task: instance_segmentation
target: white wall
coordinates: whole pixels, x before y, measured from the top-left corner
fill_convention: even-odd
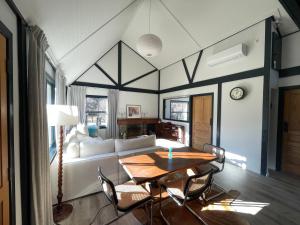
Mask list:
[[[160,117],[164,122],[168,122],[168,120],[163,120],[163,99],[165,99],[173,97],[186,97],[192,95],[202,94],[207,93],[214,93],[214,102],[213,109],[214,107],[213,116],[213,144],[216,144],[216,140],[217,122],[217,104],[218,86],[216,85],[209,85],[211,86],[200,87],[183,90],[161,94],[160,97]],[[189,145],[190,136],[189,131],[189,123],[181,122],[170,121],[171,123],[185,126],[186,135],[185,139],[186,141],[186,145]]]
[[[260,173],[261,159],[262,118],[263,92],[263,76],[258,77],[225,83],[223,83],[222,89],[222,100],[221,123],[221,146],[226,149],[226,159],[233,163],[246,168],[255,172]],[[229,96],[231,89],[237,86],[240,86],[246,88],[247,94],[244,99],[237,101],[232,100]]]
[[[298,32],[283,38],[282,41],[282,69],[283,69],[300,66],[300,32]],[[281,87],[289,86],[300,85],[300,74],[296,75],[282,78],[279,79],[279,83],[278,86]]]
[[[21,219],[21,204],[20,181],[20,164],[19,141],[19,109],[18,86],[18,62],[17,39],[17,19],[4,0],[0,0],[0,19],[3,24],[12,32],[13,36],[13,89],[14,97],[13,95],[14,106],[13,104],[14,110],[14,149],[15,161],[14,159],[15,167],[15,189],[16,217],[16,225],[22,224]]]
[[[260,174],[261,154],[262,122],[263,86],[263,74],[256,74],[262,76],[241,80],[223,83],[222,95],[221,120],[221,129],[220,144],[228,151],[227,157],[231,162]],[[229,75],[240,72],[264,67],[265,22],[261,22],[244,31],[233,36],[209,48],[204,50],[195,77],[195,82]],[[163,99],[167,98],[193,95],[214,92],[213,133],[213,143],[216,144],[217,122],[217,112],[218,84],[161,94],[160,99],[160,118],[163,118]],[[245,43],[248,48],[248,52],[247,57],[242,58],[213,67],[207,66],[207,58],[211,55],[240,43]],[[161,90],[173,87],[188,84],[188,80],[186,76],[182,62],[181,61],[161,70]],[[247,88],[248,94],[245,99],[238,101],[234,101],[230,99],[229,94],[230,90],[237,86],[241,86]],[[190,74],[191,76],[198,56],[199,54],[195,54],[185,59]],[[185,123],[170,121],[173,123],[183,124],[186,128],[186,137],[187,143],[189,143],[189,124]]]
[[[265,34],[265,23],[264,21],[242,32],[237,34],[232,37],[221,42],[205,50],[204,50],[197,72],[195,77],[195,81],[200,81],[210,79],[240,72],[254,69],[264,67],[264,56]],[[239,59],[212,67],[207,65],[207,61],[210,56],[216,53],[241,43],[247,44],[247,57],[243,57]]]
[[[204,50],[196,73],[194,81],[196,82],[232,74],[253,69],[260,68],[264,66],[264,53],[265,31],[265,21],[253,26],[248,29],[229,38],[209,48]],[[184,70],[183,63],[180,61],[172,65],[161,70],[161,88],[162,90],[173,87],[189,83]],[[229,48],[235,45],[242,43],[247,44],[247,57],[242,58],[211,67],[207,65],[207,59],[212,55],[218,52]],[[189,70],[191,76],[195,65],[198,54],[195,54],[185,59]]]
[[[300,66],[300,32],[297,32],[282,39],[282,68],[288,68],[293,67]]]

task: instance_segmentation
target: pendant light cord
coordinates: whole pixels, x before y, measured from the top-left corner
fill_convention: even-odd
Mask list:
[[[152,3],[151,5],[152,1],[153,0],[149,0],[149,32],[150,34],[150,30],[151,16],[151,11]]]

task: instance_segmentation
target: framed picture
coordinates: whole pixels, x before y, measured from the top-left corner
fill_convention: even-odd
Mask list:
[[[126,112],[127,118],[141,118],[141,105],[126,105]]]

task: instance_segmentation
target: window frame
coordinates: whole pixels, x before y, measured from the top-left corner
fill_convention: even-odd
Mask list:
[[[57,148],[56,150],[57,145],[56,140],[56,133],[55,126],[51,126],[51,134],[53,142],[51,143],[49,143],[49,151],[50,163],[52,162],[55,157],[57,153]],[[46,78],[46,89],[48,84],[49,84],[51,88],[51,104],[55,104],[55,81],[45,70]]]
[[[86,98],[92,98],[103,99],[107,99],[108,97],[109,96],[101,95],[86,95]],[[91,113],[104,113],[108,115],[108,110],[106,111],[87,111],[86,109],[85,113],[87,118],[88,115],[86,114]],[[102,126],[97,127],[100,129],[107,129],[107,126],[102,125]]]
[[[169,98],[163,99],[163,119],[165,120],[181,122],[185,123],[189,123],[190,121],[190,100],[186,101],[180,101],[175,99],[188,98],[190,97],[184,96],[183,97]],[[172,119],[171,117],[172,111],[171,110],[171,106],[172,102],[175,103],[187,103],[187,112],[172,112],[174,113],[187,113],[187,120],[180,120]],[[170,103],[169,107],[170,109],[170,118],[166,118],[165,114],[166,102],[168,99]]]

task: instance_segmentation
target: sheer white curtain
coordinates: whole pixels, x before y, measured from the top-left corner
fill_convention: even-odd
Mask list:
[[[55,104],[59,104],[61,105],[66,104],[66,79],[63,73],[60,68],[61,67],[57,67],[56,69],[55,78],[55,89],[56,87],[55,96]]]
[[[48,225],[53,224],[52,205],[50,182],[50,169],[48,137],[47,115],[46,108],[46,79],[44,69],[45,71],[45,52],[48,47],[46,38],[42,30],[39,27],[35,26],[29,28],[28,33],[29,40],[28,53],[28,106],[29,110],[28,117],[29,141],[31,168],[31,192],[30,194],[32,211],[31,220],[31,225]]]
[[[86,105],[86,87],[78,86],[70,86],[69,88],[68,86],[67,103],[69,105],[74,105],[78,107],[79,119],[80,123],[84,124],[85,122],[86,117],[85,113]]]
[[[107,137],[110,138],[118,138],[118,127],[117,122],[118,108],[119,94],[119,90],[109,90],[108,93],[108,120]]]

